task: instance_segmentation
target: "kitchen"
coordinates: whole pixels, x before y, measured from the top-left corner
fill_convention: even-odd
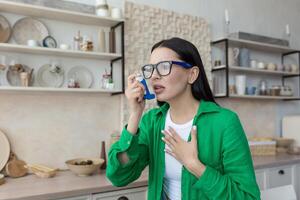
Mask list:
[[[2,29],[0,48],[0,64],[6,67],[1,72],[0,129],[6,139],[1,138],[3,151],[14,152],[18,160],[23,160],[28,166],[38,164],[55,169],[59,168],[52,178],[41,178],[32,173],[18,178],[4,177],[4,184],[0,185],[0,199],[146,199],[147,183],[147,171],[144,172],[139,180],[123,188],[113,187],[103,171],[87,177],[80,177],[67,170],[66,161],[76,158],[100,158],[104,140],[107,154],[111,141],[117,139],[128,118],[128,105],[123,93],[128,76],[149,60],[151,46],[162,39],[176,36],[185,38],[196,45],[201,55],[207,76],[219,104],[236,112],[239,116],[246,134],[252,146],[251,151],[261,156],[253,156],[253,160],[257,181],[265,199],[295,199],[300,196],[300,157],[297,151],[288,153],[284,146],[291,145],[289,140],[281,141],[278,137],[293,139],[293,146],[300,145],[298,136],[300,108],[298,104],[299,96],[299,57],[300,42],[297,36],[300,30],[297,20],[299,16],[299,1],[293,0],[288,2],[232,0],[228,1],[157,1],[153,0],[133,1],[110,0],[106,1],[82,1],[78,0],[60,1],[26,1],[18,0],[4,1],[0,0],[1,28],[9,23],[9,31]],[[15,64],[23,64],[28,77],[33,77],[23,81],[13,73],[21,67]],[[4,152],[1,162],[4,168],[8,165],[8,154]],[[146,103],[146,109],[156,106],[154,100]],[[227,67],[225,57],[226,43],[229,43]],[[285,62],[281,65],[282,55],[291,52],[295,54],[286,55]],[[287,87],[278,89],[274,86],[282,86],[283,76]],[[31,39],[28,35],[34,37],[42,37],[41,41]],[[77,42],[78,38],[86,42],[82,46]],[[251,33],[250,39],[241,38],[249,35],[241,33]],[[80,79],[79,88],[71,88],[77,86],[76,79]],[[276,155],[263,156],[262,154],[273,154],[279,151]],[[237,37],[229,34],[241,32]],[[294,95],[284,94],[292,91]],[[16,65],[16,69],[9,68]],[[28,16],[35,18],[29,20]]]

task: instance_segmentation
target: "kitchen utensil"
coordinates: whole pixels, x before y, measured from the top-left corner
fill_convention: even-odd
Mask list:
[[[273,96],[279,96],[280,94],[281,87],[279,86],[272,86],[272,88],[270,90],[270,95]]]
[[[246,87],[246,94],[249,95],[255,95],[256,89],[256,87],[252,87],[254,86],[250,87]]]
[[[21,64],[14,64],[16,65],[11,65],[9,66],[7,71],[6,72],[6,78],[10,86],[21,86],[20,73],[23,72],[27,72],[31,75],[29,77],[29,81],[28,85],[30,86],[33,84],[33,80],[32,69],[25,65]]]
[[[228,65],[231,66],[235,66],[239,65],[238,60],[239,55],[240,51],[239,48],[230,48],[232,47],[228,48]]]
[[[250,63],[250,67],[253,68],[257,68],[257,61],[255,60],[251,60]]]
[[[0,174],[0,185],[4,184],[5,182],[5,178],[3,174]]]
[[[10,38],[12,31],[11,27],[8,21],[4,16],[0,15],[0,43],[4,43],[8,42],[8,41]]]
[[[281,86],[281,88],[279,94],[281,96],[293,96],[293,92],[290,86]]]
[[[53,72],[52,65],[48,64],[46,64],[39,68],[39,69],[37,73],[37,81],[40,86],[45,87],[55,87],[57,88],[62,86],[64,82],[64,71],[61,66],[59,69],[61,70],[56,70],[56,68]]]
[[[268,63],[267,65],[267,69],[271,71],[275,71],[277,67],[276,64],[272,63]]]
[[[8,140],[5,134],[0,130],[0,171],[4,168],[9,158],[10,152],[10,145]]]
[[[32,47],[36,47],[40,46],[38,41],[37,40],[29,39],[31,40],[27,40],[27,46]]]
[[[60,49],[67,50],[71,49],[69,48],[71,47],[67,44],[60,44]]]
[[[75,66],[68,71],[67,75],[67,79],[74,79],[75,81],[79,83],[80,88],[90,88],[92,86],[93,80],[93,76],[92,74],[86,67],[82,66]]]
[[[57,48],[57,43],[55,39],[51,36],[48,36],[43,39],[43,44],[42,42],[43,46],[44,47],[53,48]]]
[[[21,177],[26,175],[28,171],[25,167],[26,163],[24,161],[20,160],[19,161],[14,153],[12,153],[10,161],[6,164],[5,169],[6,172],[8,176],[15,178]]]
[[[259,95],[267,95],[267,82],[265,80],[261,80],[259,84]]]
[[[245,48],[241,48],[240,51],[239,58],[239,62],[240,66],[247,67],[251,66],[250,65],[250,53],[249,49]]]
[[[246,84],[246,76],[244,75],[237,75],[235,78],[235,84],[238,96],[239,95],[243,95],[245,94]]]
[[[257,64],[257,68],[260,69],[265,69],[265,63],[263,62],[258,62]]]
[[[41,21],[34,19],[30,17],[26,17],[19,20],[14,24],[13,29],[13,37],[17,44],[21,44],[26,45],[28,40],[35,40],[42,44],[43,39],[49,35],[49,32],[47,28]]]
[[[79,159],[75,159],[69,160],[65,162],[69,169],[77,175],[80,176],[86,176],[91,175],[100,168],[100,167],[104,162],[104,160],[103,159],[91,158],[77,158]],[[91,162],[89,165],[88,163],[91,161]]]
[[[36,164],[32,164],[24,166],[29,170],[36,175],[41,178],[49,178],[54,177],[59,169],[51,168],[44,165]]]

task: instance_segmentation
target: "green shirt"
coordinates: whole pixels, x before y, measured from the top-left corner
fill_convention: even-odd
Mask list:
[[[212,102],[201,100],[196,116],[194,117],[193,124],[197,126],[198,156],[199,160],[207,167],[200,178],[196,177],[183,166],[182,171],[181,186],[182,200],[197,200],[214,199],[218,200],[229,199],[245,200],[252,199],[260,199],[260,192],[256,180],[251,156],[247,139],[238,117],[235,113],[227,109],[223,108]],[[124,186],[138,179],[145,167],[149,165],[148,190],[148,200],[158,200],[161,198],[165,165],[165,144],[162,140],[163,135],[160,131],[164,129],[166,116],[169,106],[167,103],[159,108],[152,109],[144,114],[140,122],[138,131],[136,135],[131,134],[124,128],[119,141],[113,144],[109,152],[106,174],[114,186]],[[121,152],[127,152],[129,159],[128,163],[124,164],[120,163],[116,155]],[[189,136],[189,142],[191,137]]]

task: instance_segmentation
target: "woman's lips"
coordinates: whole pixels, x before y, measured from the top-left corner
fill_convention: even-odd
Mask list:
[[[153,88],[155,93],[158,94],[162,93],[165,88],[166,87],[164,87],[160,85],[154,85],[154,87]]]

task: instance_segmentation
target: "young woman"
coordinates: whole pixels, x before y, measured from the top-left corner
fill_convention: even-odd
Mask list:
[[[234,199],[240,200],[255,199],[260,199],[260,194],[254,173],[253,165],[246,137],[238,117],[235,113],[216,104],[208,83],[200,55],[195,46],[188,41],[178,38],[172,38],[160,42],[154,45],[151,52],[150,63],[142,67],[144,78],[149,79],[150,83],[153,88],[160,107],[151,110],[143,115],[145,100],[143,99],[144,91],[143,85],[135,80],[135,75],[129,75],[128,80],[128,86],[125,93],[129,102],[130,114],[128,123],[123,130],[120,140],[110,148],[106,175],[115,186],[125,186],[138,178],[145,167],[149,165],[148,196],[150,200],[168,199],[175,200]]]

